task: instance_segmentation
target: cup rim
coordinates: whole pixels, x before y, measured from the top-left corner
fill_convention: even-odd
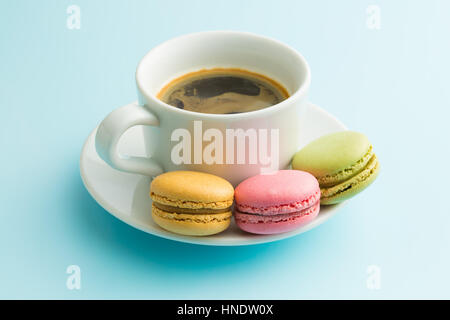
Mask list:
[[[176,114],[195,116],[199,118],[211,118],[224,120],[225,119],[242,119],[252,117],[259,116],[265,113],[273,113],[285,108],[293,102],[306,94],[310,86],[311,80],[311,75],[310,68],[305,58],[297,50],[286,44],[278,40],[268,37],[249,32],[235,31],[218,30],[216,31],[205,31],[186,34],[175,37],[165,41],[156,46],[146,53],[138,64],[135,76],[137,87],[140,93],[145,96],[149,105],[158,105],[169,112]],[[140,76],[140,71],[144,61],[148,59],[154,51],[167,44],[173,42],[186,38],[198,36],[208,34],[222,35],[226,34],[230,35],[244,35],[248,37],[256,38],[271,42],[289,51],[301,61],[305,68],[305,80],[300,84],[299,88],[286,99],[272,106],[257,110],[232,114],[214,114],[204,113],[176,108],[160,100],[153,94],[147,91],[141,83]]]

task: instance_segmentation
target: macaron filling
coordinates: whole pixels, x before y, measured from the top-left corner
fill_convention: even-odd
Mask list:
[[[291,220],[295,220],[303,216],[307,216],[315,213],[319,208],[321,202],[317,201],[312,205],[299,211],[271,215],[254,213],[242,212],[238,210],[235,211],[235,217],[237,221],[247,223],[265,223],[269,219],[271,223],[284,222]]]
[[[191,214],[168,212],[160,209],[153,204],[152,212],[157,216],[163,219],[168,220],[180,221],[187,222],[187,221],[192,222],[204,224],[205,223],[217,222],[221,222],[230,220],[232,215],[231,211],[226,212],[222,213],[210,214]]]
[[[151,192],[150,196],[152,200],[156,203],[158,203],[174,207],[182,208],[200,209],[204,208],[213,209],[222,209],[231,207],[233,201],[232,199],[224,201],[216,201],[212,202],[202,201],[204,202],[199,201],[183,200],[179,199],[171,198]]]
[[[370,160],[362,171],[348,180],[334,186],[326,188],[321,188],[322,196],[322,201],[326,201],[328,197],[329,198],[333,198],[345,192],[349,192],[353,187],[360,185],[366,181],[374,176],[378,172],[379,164],[378,159],[374,153]]]
[[[243,213],[248,213],[262,215],[269,215],[278,214],[293,213],[300,212],[314,205],[319,202],[321,195],[319,189],[313,194],[304,200],[290,203],[273,206],[263,207],[257,207],[253,206],[243,203],[236,203],[236,209]]]
[[[349,167],[343,169],[333,174],[322,176],[317,177],[318,182],[321,187],[327,187],[335,185],[340,183],[358,174],[365,169],[369,162],[375,154],[371,145],[368,150],[362,158],[355,163]]]
[[[200,209],[187,208],[172,206],[155,202],[153,202],[154,206],[161,210],[168,212],[175,213],[199,214],[210,214],[223,213],[231,211],[231,207],[221,209],[211,208],[198,208]]]

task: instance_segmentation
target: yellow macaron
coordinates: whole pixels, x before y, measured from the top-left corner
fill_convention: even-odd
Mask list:
[[[232,217],[231,207],[233,203],[234,190],[231,184],[224,179],[214,175],[200,172],[190,171],[173,171],[159,175],[152,181],[150,189],[150,196],[153,202],[152,207],[152,219],[161,227],[172,232],[185,235],[200,236],[205,236],[215,234],[223,231],[228,228]]]

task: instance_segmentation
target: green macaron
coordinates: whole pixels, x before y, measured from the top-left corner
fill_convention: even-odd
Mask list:
[[[321,190],[321,204],[333,204],[341,202],[354,196],[363,190],[375,180],[379,171],[379,163],[372,146],[366,136],[360,133],[351,131],[343,131],[323,136],[313,141],[296,153],[292,162],[292,168],[298,170],[306,171],[314,175],[319,182]]]

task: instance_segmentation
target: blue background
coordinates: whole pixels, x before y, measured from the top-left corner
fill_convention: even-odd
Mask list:
[[[260,0],[142,1],[71,0],[37,1],[1,1],[0,8],[1,69],[0,74],[0,169],[0,298],[216,298],[221,299],[376,298],[449,298],[450,275],[450,211],[448,206],[450,89],[449,1],[364,1],[264,1]],[[83,186],[79,173],[79,157],[82,146],[89,133],[111,110],[136,99],[134,74],[137,63],[145,53],[160,42],[181,34],[216,29],[249,31],[279,39],[299,50],[310,63],[312,74],[311,100],[336,116],[352,129],[364,132],[371,139],[382,165],[382,172],[375,184],[353,200],[332,219],[322,226],[300,236],[270,244],[245,247],[205,247],[164,240],[134,229],[111,216],[94,201]],[[70,30],[66,27],[67,7],[72,4],[81,7],[81,30]],[[366,27],[367,7],[373,3],[381,8],[381,30],[372,30]],[[81,268],[81,290],[68,290],[66,268],[73,263]],[[366,285],[368,265],[378,265],[381,271],[381,289],[369,290]]]

